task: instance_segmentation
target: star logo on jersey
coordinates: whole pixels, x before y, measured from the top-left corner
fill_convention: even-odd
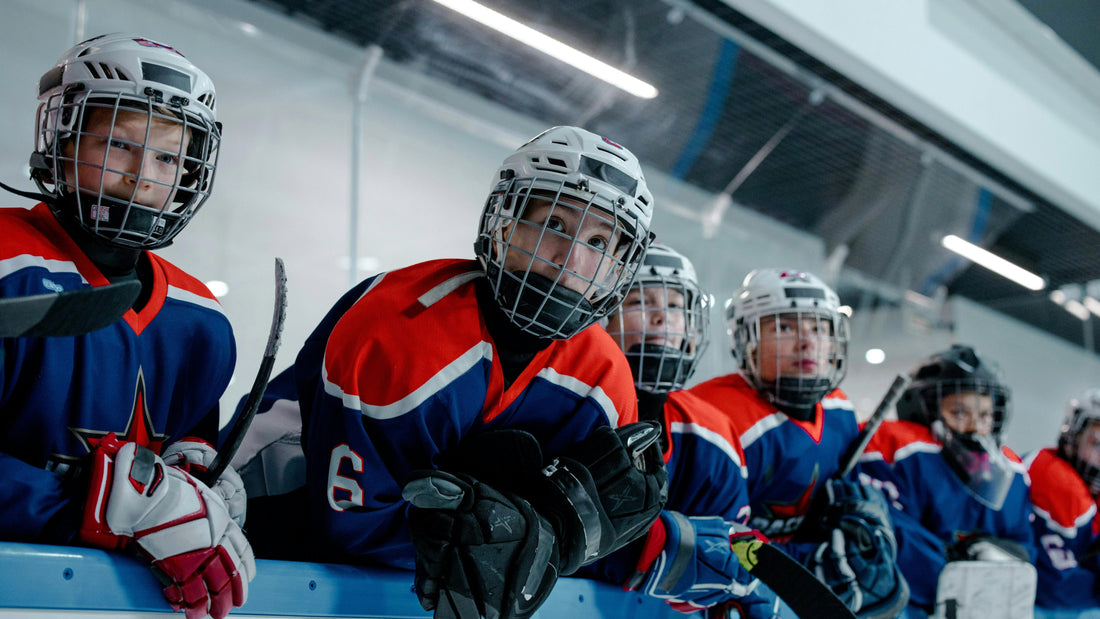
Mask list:
[[[490,531],[491,533],[495,531],[497,527],[502,527],[506,532],[511,533],[513,532],[512,523],[512,519],[509,514],[502,514],[498,511],[494,509],[491,514],[489,522]]]
[[[768,516],[773,519],[783,520],[803,515],[808,511],[813,498],[814,492],[819,476],[819,464],[815,464],[810,482],[805,491],[793,502],[786,503],[778,502],[764,502],[764,509]]]
[[[122,442],[135,442],[150,449],[156,453],[160,453],[161,448],[168,436],[156,433],[146,402],[146,391],[143,370],[139,368],[136,384],[132,410],[125,430],[94,430],[70,427],[69,430],[74,433],[90,454],[107,434],[114,432]]]

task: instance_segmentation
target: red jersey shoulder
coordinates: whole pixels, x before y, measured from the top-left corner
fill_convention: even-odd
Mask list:
[[[168,286],[186,291],[221,306],[216,297],[204,283],[163,258],[149,251],[148,256],[152,264],[163,273],[165,282]]]
[[[877,454],[888,463],[892,464],[898,460],[902,459],[914,451],[939,451],[939,444],[933,437],[929,428],[913,422],[898,420],[886,420],[872,436],[865,450],[867,454]]]
[[[1013,450],[1007,445],[1002,445],[1002,451],[1007,458],[1013,463],[1018,464],[1022,464],[1023,462],[1022,458]]]
[[[711,379],[692,388],[688,391],[726,414],[735,431],[739,435],[762,419],[776,413],[775,407],[739,374],[729,374]]]
[[[1028,470],[1031,480],[1030,495],[1035,507],[1047,513],[1057,524],[1070,529],[1078,527],[1079,520],[1095,506],[1095,502],[1090,495],[1087,486],[1069,463],[1057,455],[1053,448],[1045,448],[1036,453],[1032,459]]]
[[[605,374],[613,374],[613,383],[622,384],[624,380],[629,386],[630,396],[635,398],[633,376],[625,357],[613,338],[600,325],[592,325],[567,340],[559,343],[550,364],[556,371],[569,374],[589,384],[601,383]]]
[[[745,461],[743,450],[734,425],[729,415],[689,390],[679,390],[670,393],[665,407],[665,420],[670,423],[676,421],[697,426],[724,441],[733,452],[737,454],[737,460],[739,464]]]
[[[13,207],[0,209],[0,229],[3,229],[3,242],[0,246],[0,261],[19,255],[29,254],[49,260],[73,261],[72,251],[75,245],[44,204],[40,204],[31,209]]]
[[[568,376],[588,386],[599,389],[610,401],[618,417],[617,424],[621,425],[637,421],[638,408],[633,376],[625,357],[613,338],[600,325],[592,325],[567,340],[555,341],[548,348],[549,356],[545,362],[548,370],[562,376]]]
[[[28,266],[41,266],[52,272],[65,271],[79,274],[84,281],[94,286],[106,285],[109,281],[84,254],[57,221],[45,203],[40,203],[31,209],[15,208],[0,208],[0,230],[4,230],[0,247],[0,273],[6,274]]]
[[[484,358],[492,359],[492,350],[471,282],[483,274],[473,261],[435,260],[385,273],[339,318],[328,339],[325,355],[325,366],[329,380],[350,395],[356,395],[369,404],[388,405],[404,398],[447,368],[464,371]]]

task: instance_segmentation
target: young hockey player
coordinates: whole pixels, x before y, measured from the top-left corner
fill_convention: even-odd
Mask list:
[[[841,461],[858,434],[859,423],[852,405],[838,386],[847,370],[848,323],[835,292],[813,274],[791,269],[758,269],[749,274],[727,306],[727,321],[734,355],[740,362],[740,373],[717,377],[688,390],[692,394],[723,411],[732,423],[744,451],[750,514],[749,527],[759,530],[812,570],[861,617],[895,616],[904,606],[908,591],[894,563],[896,549],[885,501],[879,493],[853,482],[829,479],[840,469]],[[807,521],[814,498],[819,493],[830,506],[827,512],[845,517],[825,522]]]
[[[775,599],[742,568],[728,543],[711,543],[714,539],[750,533],[746,524],[749,514],[744,455],[727,416],[682,387],[691,377],[708,343],[710,296],[700,288],[694,267],[686,257],[664,244],[651,245],[636,279],[619,310],[611,315],[606,328],[624,352],[633,372],[639,404],[639,419],[658,422],[662,428],[661,440],[669,478],[669,499],[664,510],[639,551],[607,561],[611,579],[668,600],[684,611],[725,604],[736,606],[743,616],[769,618],[775,615]],[[693,557],[700,565],[721,566],[726,569],[687,570],[675,583],[657,584],[683,556]],[[638,556],[628,577],[624,560]],[[680,543],[688,526],[693,529],[687,538],[695,543]],[[660,552],[666,553],[662,562],[657,561]]]
[[[138,552],[156,571],[169,603],[192,619],[209,615],[219,618],[244,602],[255,569],[251,548],[241,532],[244,504],[239,479],[230,471],[211,489],[191,475],[212,462],[218,429],[218,402],[236,363],[232,329],[214,297],[203,284],[150,251],[170,244],[210,195],[220,140],[213,86],[208,76],[173,48],[144,38],[117,34],[97,37],[74,46],[39,80],[36,143],[31,159],[32,177],[44,195],[16,192],[43,201],[33,208],[0,209],[0,296],[7,298],[85,289],[122,281],[139,281],[141,292],[129,312],[109,327],[74,336],[1,339],[0,404],[6,420],[0,464],[5,482],[0,490],[0,537],[7,540],[56,544],[84,543],[110,549],[126,547]]]
[[[860,461],[861,478],[881,488],[903,513],[893,518],[899,544],[898,562],[911,588],[910,618],[933,612],[941,573],[950,560],[1011,560],[1030,563],[1035,558],[1026,472],[1018,456],[1000,442],[1008,414],[1009,393],[994,368],[970,347],[955,344],[948,350],[934,354],[911,373],[912,381],[897,403],[898,421],[885,421],[870,442]],[[1015,594],[1008,589],[998,592],[1000,600],[1007,600]],[[989,606],[979,616],[999,615]],[[1034,591],[1024,603],[1030,610]]]
[[[637,407],[628,365],[608,334],[595,323],[619,307],[649,244],[652,199],[637,159],[621,145],[577,127],[555,127],[538,135],[507,158],[494,175],[475,244],[476,260],[434,260],[369,278],[345,295],[307,340],[294,369],[302,414],[308,500],[319,546],[334,558],[416,569],[416,589],[424,608],[452,616],[527,616],[544,600],[559,573],[568,574],[643,534],[663,506],[666,487],[654,425],[636,423]]]
[[[1037,568],[1038,576],[1036,605],[1056,616],[1057,612],[1078,613],[1090,610],[1100,617],[1100,591],[1097,577],[1100,572],[1100,521],[1097,517],[1097,499],[1100,495],[1100,390],[1093,389],[1070,401],[1056,448],[1040,449],[1025,458],[1031,482],[1030,490],[1035,516],[1034,523],[1035,537],[1038,548]]]

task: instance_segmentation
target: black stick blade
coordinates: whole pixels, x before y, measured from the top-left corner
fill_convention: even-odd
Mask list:
[[[131,308],[141,291],[140,281],[132,280],[95,287],[90,287],[48,294],[17,297],[0,298],[0,337],[65,337],[81,335],[104,328],[117,321]]]
[[[856,619],[856,615],[829,587],[819,580],[804,566],[778,548],[758,540],[734,540],[731,548],[752,575],[765,584],[789,606],[800,617],[813,617],[817,619]]]

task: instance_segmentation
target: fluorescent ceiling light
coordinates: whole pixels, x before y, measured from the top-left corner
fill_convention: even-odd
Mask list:
[[[605,63],[480,4],[471,0],[433,0],[439,4],[453,10],[518,41],[549,55],[640,98],[651,99],[657,96],[658,92],[655,87]]]
[[[1100,301],[1095,298],[1091,296],[1086,296],[1083,301],[1084,307],[1097,316],[1100,317]]]
[[[1067,300],[1063,306],[1064,309],[1082,321],[1088,320],[1091,317],[1088,309],[1078,301],[1074,300]]]
[[[986,268],[1031,290],[1042,290],[1046,284],[1043,278],[1028,271],[1006,260],[955,235],[947,235],[942,240],[942,246]]]
[[[1083,321],[1090,319],[1090,311],[1100,316],[1100,303],[1090,297],[1085,297],[1084,304],[1077,300],[1069,297],[1064,290],[1058,289],[1050,292],[1049,297],[1051,301],[1057,304],[1080,320]]]
[[[881,349],[873,348],[867,350],[865,353],[865,360],[870,364],[877,365],[883,363],[885,359],[885,352]]]

